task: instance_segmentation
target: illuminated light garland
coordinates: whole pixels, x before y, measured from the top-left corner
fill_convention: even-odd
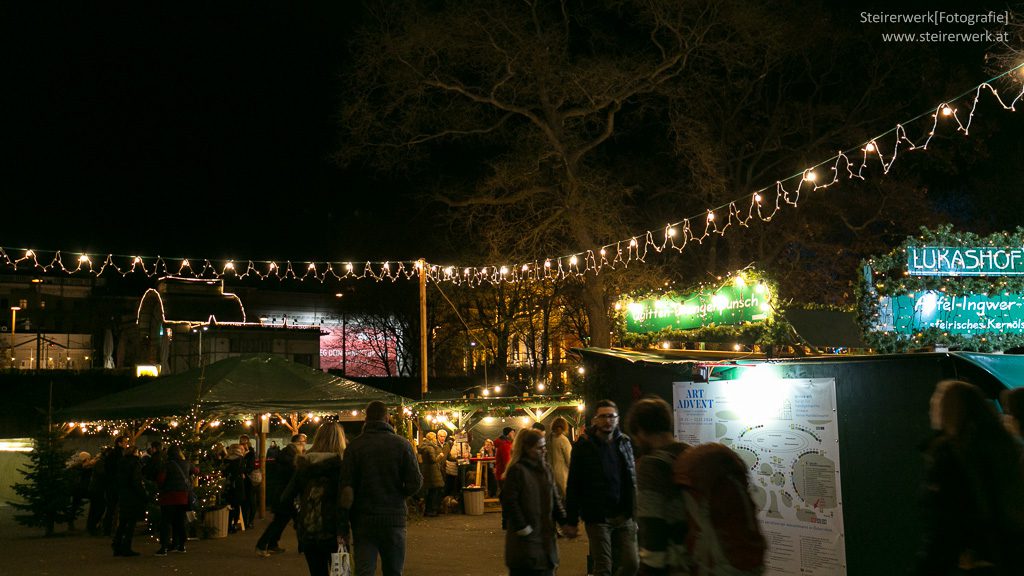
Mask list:
[[[1016,112],[1016,104],[1024,98],[1024,81],[1016,96],[1008,104],[990,82],[1003,77],[1024,80],[1023,63],[916,117],[901,124],[859,146],[843,151],[794,175],[722,205],[704,210],[697,215],[669,224],[657,231],[651,230],[592,250],[518,264],[502,264],[480,267],[429,264],[424,271],[430,281],[474,285],[524,281],[555,280],[629,266],[633,262],[643,262],[651,250],[658,253],[671,249],[681,252],[690,244],[700,245],[714,235],[724,236],[732,225],[748,227],[752,219],[768,223],[787,206],[798,207],[802,194],[828,188],[841,182],[840,173],[845,169],[847,179],[865,180],[864,170],[876,161],[886,176],[902,151],[927,150],[942,121],[955,121],[956,132],[968,136],[982,92],[989,92],[1004,110]],[[199,278],[249,278],[328,282],[348,279],[409,280],[420,275],[420,261],[348,262],[307,262],[304,275],[296,272],[291,261],[285,261],[284,268],[273,261],[248,261],[242,273],[233,259],[219,267],[205,258],[199,268],[183,257],[176,271],[163,257],[124,256],[108,254],[97,267],[89,254],[79,254],[75,268],[65,267],[62,251],[55,251],[49,263],[42,263],[36,250],[0,247],[0,263],[16,270],[20,267],[42,272],[63,272],[70,275],[116,273],[123,277],[137,273],[152,277],[169,275]],[[905,125],[929,115],[932,119],[931,127],[920,143],[910,140]],[[966,117],[954,102],[973,93]],[[891,135],[894,141],[888,151],[882,150],[881,141]],[[827,169],[832,173],[831,179],[825,179],[817,171]],[[22,251],[22,257],[12,256],[11,251]],[[126,259],[120,266],[114,259]]]

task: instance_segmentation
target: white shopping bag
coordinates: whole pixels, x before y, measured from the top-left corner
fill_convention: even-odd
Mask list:
[[[346,547],[342,545],[337,552],[331,554],[331,562],[329,576],[351,576],[351,559]]]

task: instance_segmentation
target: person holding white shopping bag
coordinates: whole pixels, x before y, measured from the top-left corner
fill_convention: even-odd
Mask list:
[[[332,570],[332,557],[347,538],[347,521],[340,504],[340,485],[342,461],[347,442],[341,426],[336,423],[324,423],[317,431],[311,447],[307,453],[297,458],[296,471],[281,497],[282,502],[288,502],[299,496],[299,510],[295,520],[298,537],[310,571],[310,576],[329,576]]]

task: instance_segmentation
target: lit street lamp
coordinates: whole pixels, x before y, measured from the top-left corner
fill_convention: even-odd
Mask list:
[[[202,329],[196,328],[192,329],[192,333],[198,333],[199,337],[198,343],[199,365],[201,368],[203,365],[203,360],[202,341],[203,333],[208,330],[208,326],[202,326]]]
[[[14,368],[15,364],[14,350],[15,346],[16,318],[17,311],[22,309],[18,306],[11,306],[11,326],[10,349],[10,357],[11,367]]]

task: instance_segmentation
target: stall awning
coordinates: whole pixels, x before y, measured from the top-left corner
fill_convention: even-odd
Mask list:
[[[828,310],[806,310],[794,309],[785,311],[785,318],[793,327],[803,340],[812,346],[834,348],[843,347],[847,348],[862,349],[869,347],[862,341],[861,332],[853,312],[847,312]]]
[[[1024,386],[1024,357],[1016,355],[991,354],[971,352],[954,352],[951,354],[974,364],[995,376],[1001,382],[1008,388],[1016,388]]]
[[[276,356],[248,355],[229,358],[207,366],[202,373],[197,369],[159,378],[131,389],[63,410],[57,416],[68,421],[83,420],[144,418],[183,415],[198,399],[204,413],[223,415],[302,411],[336,411],[363,408],[370,401],[378,400],[390,405],[410,404],[410,399],[304,366]]]

